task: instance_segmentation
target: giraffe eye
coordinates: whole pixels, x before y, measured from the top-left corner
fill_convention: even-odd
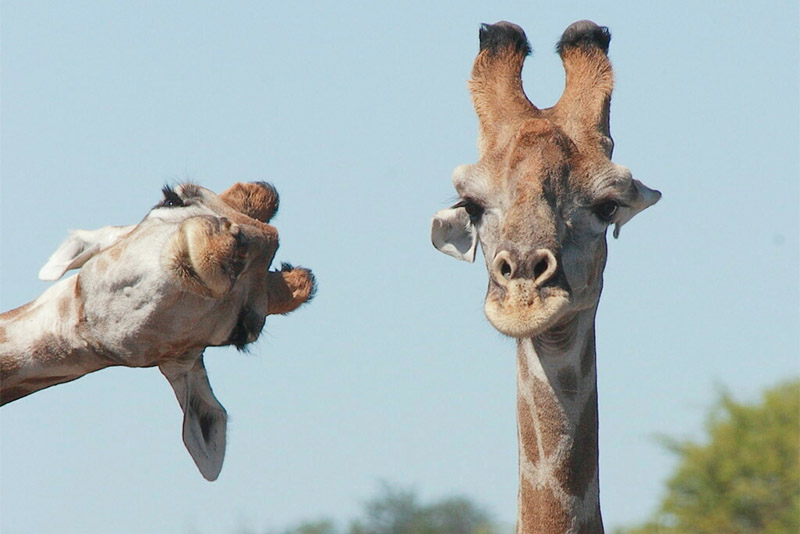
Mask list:
[[[169,186],[165,186],[162,190],[164,197],[162,201],[159,205],[159,207],[182,207],[185,205],[183,201],[179,195]]]
[[[472,222],[476,222],[480,219],[484,212],[484,207],[474,201],[470,199],[462,199],[453,207],[463,207],[472,221]]]
[[[611,222],[614,216],[617,212],[620,206],[619,203],[613,200],[606,200],[594,206],[593,209],[594,212],[598,218],[607,223]]]

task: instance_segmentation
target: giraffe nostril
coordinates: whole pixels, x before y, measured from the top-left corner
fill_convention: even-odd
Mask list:
[[[249,243],[242,232],[239,231],[239,227],[235,226],[237,231],[233,233],[236,241],[236,256],[240,259],[244,259],[247,257],[249,250]]]
[[[502,261],[500,268],[500,272],[503,277],[507,280],[511,278],[512,273],[512,269],[509,263],[505,261]]]
[[[533,267],[533,280],[535,285],[542,285],[553,277],[557,269],[557,261],[553,253],[547,249],[538,249],[534,254],[532,259]]]
[[[491,267],[491,278],[497,283],[503,286],[507,285],[513,278],[515,274],[516,268],[515,264],[509,252],[507,251],[501,251],[496,255]]]
[[[540,260],[534,267],[534,271],[533,272],[535,281],[537,279],[547,271],[549,264],[546,257]]]

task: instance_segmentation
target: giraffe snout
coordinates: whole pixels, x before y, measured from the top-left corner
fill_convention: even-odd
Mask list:
[[[500,250],[496,255],[491,266],[491,276],[498,285],[505,287],[514,279],[526,279],[532,281],[535,287],[539,287],[543,285],[554,276],[558,267],[558,262],[553,252],[548,249],[537,249],[525,254],[520,254],[512,249]]]

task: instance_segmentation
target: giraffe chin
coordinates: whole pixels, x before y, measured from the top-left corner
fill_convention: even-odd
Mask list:
[[[527,338],[539,335],[558,323],[569,310],[571,301],[568,292],[559,288],[547,288],[530,292],[527,287],[520,288],[515,286],[516,282],[512,282],[505,292],[505,296],[498,298],[492,294],[487,295],[484,307],[485,315],[493,326],[502,333],[508,336],[516,338]]]

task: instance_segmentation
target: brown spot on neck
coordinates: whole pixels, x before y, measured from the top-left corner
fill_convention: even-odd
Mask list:
[[[0,319],[9,320],[16,320],[30,312],[34,302],[30,302],[16,308],[0,314]]]
[[[85,326],[86,322],[84,304],[84,300],[82,296],[81,279],[80,271],[75,278],[73,290],[73,296],[76,307],[76,315],[77,325],[79,328]]]
[[[95,268],[98,274],[104,274],[107,269],[108,269],[109,263],[105,257],[100,256],[95,259]],[[112,252],[116,252],[114,249]]]
[[[528,380],[530,373],[530,371],[527,358],[528,358],[528,351],[524,350],[523,345],[518,345],[517,357],[518,371],[518,375],[520,379]]]
[[[539,445],[532,413],[533,407],[529,405],[521,395],[518,395],[517,402],[518,437],[519,441],[519,453],[525,457],[532,465],[537,466],[540,460],[539,449]]]
[[[68,318],[71,308],[72,300],[66,296],[62,296],[57,303],[57,311],[59,319],[62,320]]]
[[[565,533],[572,532],[573,521],[569,512],[557,498],[552,489],[547,486],[534,487],[528,479],[523,477],[520,482],[518,520],[517,530],[518,534],[559,533]]]
[[[113,261],[118,261],[120,258],[126,247],[120,244],[117,244],[109,250],[108,255]]]
[[[539,426],[544,456],[550,456],[559,444],[568,427],[566,415],[553,390],[546,382],[534,377],[532,387],[534,413]]]

